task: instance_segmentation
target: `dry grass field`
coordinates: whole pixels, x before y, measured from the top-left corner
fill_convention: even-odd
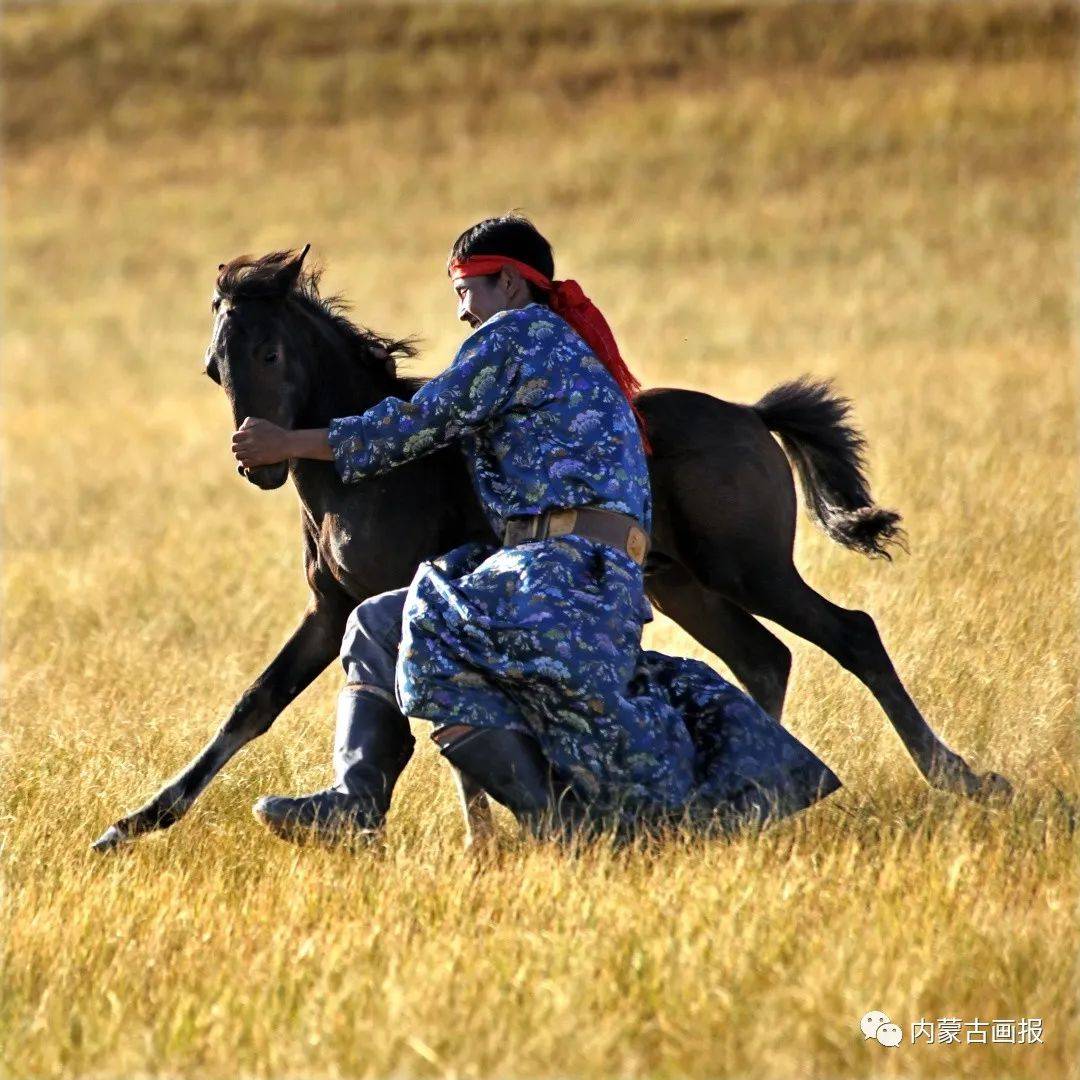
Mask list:
[[[7,5],[3,17],[3,782],[0,786],[0,1076],[23,1077],[800,1077],[1053,1078],[1078,1075],[1077,844],[1055,789],[1077,800],[1077,378],[1073,322],[1077,12],[1067,4],[629,4]],[[912,550],[889,564],[860,560],[801,522],[797,563],[835,601],[872,612],[913,695],[952,746],[1017,783],[1013,806],[982,807],[928,791],[867,691],[811,646],[798,641],[785,723],[838,771],[846,788],[799,819],[727,844],[681,839],[648,850],[561,852],[519,841],[504,820],[498,852],[486,862],[467,858],[450,783],[426,738],[402,782],[383,848],[369,852],[296,849],[266,836],[248,810],[260,793],[314,790],[328,779],[336,669],[327,673],[222,776],[178,827],[107,858],[86,849],[106,824],[136,806],[201,745],[289,631],[304,603],[295,494],[259,492],[234,475],[226,399],[201,373],[214,268],[226,257],[309,242],[361,323],[425,340],[420,372],[443,367],[461,336],[442,265],[450,241],[466,223],[513,206],[529,211],[556,243],[558,267],[597,297],[645,384],[690,386],[743,401],[800,372],[836,377],[869,437],[876,495],[904,512]],[[908,1045],[914,1020],[1041,1018],[1041,1044]],[[880,1008],[906,1029],[897,1049],[862,1040],[858,1019]],[[680,630],[658,617],[647,645],[706,657]]]

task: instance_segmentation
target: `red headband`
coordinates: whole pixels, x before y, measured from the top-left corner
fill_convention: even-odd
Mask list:
[[[638,423],[646,453],[652,453],[645,422],[633,399],[642,386],[629,370],[622,358],[611,330],[604,316],[574,280],[554,281],[527,264],[509,257],[494,255],[480,255],[463,260],[450,261],[447,271],[455,285],[461,278],[491,275],[511,265],[527,280],[549,293],[548,303],[552,310],[567,322],[609,371],[630,403]]]

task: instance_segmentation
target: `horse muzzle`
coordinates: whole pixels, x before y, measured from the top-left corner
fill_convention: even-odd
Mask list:
[[[242,475],[251,483],[262,490],[273,490],[281,487],[286,481],[288,477],[288,462],[281,463],[248,469],[238,466],[238,472]]]

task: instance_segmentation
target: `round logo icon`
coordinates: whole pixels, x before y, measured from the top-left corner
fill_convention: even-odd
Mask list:
[[[865,1040],[876,1039],[880,1045],[887,1047],[895,1047],[900,1045],[903,1039],[903,1032],[900,1025],[894,1024],[886,1014],[875,1009],[863,1015],[859,1025]]]

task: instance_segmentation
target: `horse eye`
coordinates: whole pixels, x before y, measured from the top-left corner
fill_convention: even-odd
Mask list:
[[[267,364],[272,364],[277,361],[278,357],[278,353],[270,353],[266,355],[264,362]]]

